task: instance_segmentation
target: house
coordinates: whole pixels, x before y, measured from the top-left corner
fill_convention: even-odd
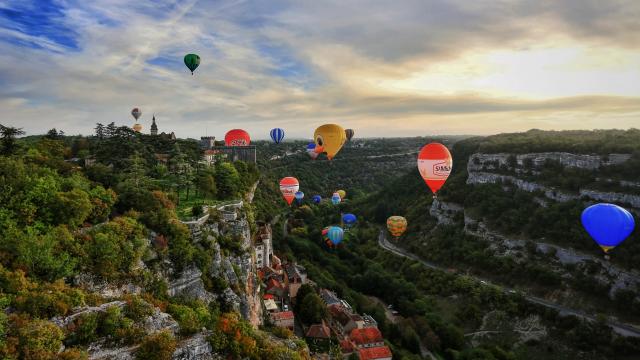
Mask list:
[[[354,343],[358,349],[366,348],[370,348],[384,346],[384,340],[380,331],[376,328],[365,328],[361,329],[353,329],[350,333],[349,337]]]
[[[326,304],[328,306],[336,304],[340,304],[341,302],[340,300],[335,293],[327,289],[321,289],[320,292],[320,296]]]
[[[358,353],[360,360],[392,360],[392,353],[388,346],[379,346],[381,347],[367,348],[358,349]]]
[[[274,278],[272,278],[267,281],[265,293],[273,295],[279,298],[283,298],[285,294],[285,288],[281,283],[281,282]]]
[[[294,263],[290,263],[285,266],[285,271],[286,275],[285,280],[288,290],[291,299],[295,299],[297,293],[301,286],[307,282],[307,278],[306,269],[302,266]]]
[[[363,327],[364,322],[362,318],[358,315],[353,313],[341,304],[335,304],[328,306],[328,311],[331,317],[331,323],[332,327],[336,333],[343,336],[350,333],[352,329],[357,329],[359,325]]]
[[[205,150],[203,155],[203,159],[207,164],[211,165],[215,163],[215,157],[218,152],[214,150],[208,149],[206,150]]]
[[[236,161],[240,160],[249,163],[256,163],[256,147],[253,145],[246,146],[216,146],[212,149],[217,151],[225,157],[231,161]]]
[[[279,310],[277,304],[276,304],[274,299],[272,295],[271,298],[265,299],[263,301],[265,308],[269,313],[277,312]]]
[[[275,312],[270,314],[271,321],[275,326],[285,328],[292,330],[294,329],[294,323],[295,319],[293,311],[284,311],[282,312]]]
[[[167,165],[170,157],[169,154],[159,153],[155,153],[154,155],[156,160],[158,164]]]
[[[272,238],[271,229],[268,224],[261,224],[259,228],[255,238],[254,245],[256,256],[256,263],[258,269],[271,266],[271,258],[273,250],[272,247]]]
[[[310,326],[305,335],[307,339],[308,338],[315,342],[320,341],[329,340],[331,337],[331,331],[324,320],[323,320],[321,324],[314,324]]]

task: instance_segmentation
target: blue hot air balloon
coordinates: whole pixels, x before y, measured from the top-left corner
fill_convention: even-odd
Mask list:
[[[335,194],[334,192],[331,198],[332,203],[335,205],[339,204],[341,202],[341,198],[339,194],[336,192]]]
[[[306,151],[311,158],[315,160],[319,155],[315,150],[316,146],[315,142],[312,142],[308,144],[306,148]]]
[[[270,131],[270,135],[273,140],[276,144],[278,144],[284,139],[285,135],[285,133],[283,129],[279,128],[275,128]]]
[[[300,204],[302,203],[304,197],[304,193],[301,191],[297,191],[294,195],[297,203]]]
[[[312,199],[315,204],[320,204],[322,200],[322,197],[319,195],[314,195]]]
[[[623,208],[613,204],[604,203],[600,203],[588,207],[582,212],[581,220],[584,228],[589,234],[604,251],[606,253],[618,245],[628,237],[633,231],[635,226],[635,222],[632,214]]]
[[[344,237],[344,232],[342,228],[337,226],[331,226],[328,230],[327,235],[329,239],[334,246],[338,245],[343,239]]]
[[[356,222],[357,221],[357,217],[353,214],[349,213],[342,215],[342,220],[345,225],[345,227],[349,228],[353,226]]]

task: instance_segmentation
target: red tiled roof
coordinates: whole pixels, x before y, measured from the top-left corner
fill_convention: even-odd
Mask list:
[[[360,360],[370,360],[390,358],[392,357],[392,353],[390,349],[386,346],[380,346],[382,347],[364,348],[359,350]]]
[[[323,324],[315,324],[311,325],[306,334],[306,337],[315,338],[321,338],[326,339],[330,338],[330,331],[326,324],[322,323]]]
[[[274,296],[271,294],[265,294],[263,297],[264,300],[273,299],[274,299]]]
[[[272,313],[271,316],[274,321],[283,320],[294,319],[294,313],[291,311],[286,311],[282,312]]]
[[[362,345],[376,343],[384,341],[381,332],[376,328],[365,328],[361,329],[353,329],[350,334],[350,339],[358,345]]]
[[[272,278],[268,280],[267,285],[266,287],[267,291],[274,287],[281,288],[279,289],[283,288],[280,282],[277,280],[273,278]]]
[[[219,153],[219,151],[213,150],[208,149],[210,150],[205,150],[204,153],[206,155],[211,155]]]

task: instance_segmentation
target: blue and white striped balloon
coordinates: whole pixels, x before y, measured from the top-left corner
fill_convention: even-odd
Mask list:
[[[344,236],[344,231],[341,227],[335,226],[331,226],[328,230],[328,231],[327,235],[331,242],[334,246],[337,245],[343,240]]]
[[[284,130],[280,128],[275,128],[270,131],[270,135],[273,140],[276,144],[278,144],[284,139],[285,135]]]

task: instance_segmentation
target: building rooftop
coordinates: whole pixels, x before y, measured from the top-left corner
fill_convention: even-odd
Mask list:
[[[352,341],[358,345],[363,345],[381,342],[385,341],[384,340],[380,331],[376,328],[364,328],[362,329],[353,329],[349,336]]]
[[[329,328],[323,320],[323,324],[314,324],[310,326],[306,334],[306,337],[313,338],[329,339],[331,337],[331,333]]]
[[[340,299],[337,297],[335,293],[327,289],[321,289],[320,292],[320,296],[328,306],[331,305],[340,303]]]
[[[273,299],[266,299],[265,301],[264,299],[264,304],[267,311],[274,311],[278,310],[278,306],[277,305]]]
[[[270,317],[274,320],[273,321],[285,320],[289,320],[294,319],[294,313],[291,311],[285,311],[281,312],[272,313]]]
[[[386,346],[380,346],[382,347],[365,348],[361,349],[360,348],[358,352],[361,360],[371,360],[391,358],[392,354],[391,350]]]

